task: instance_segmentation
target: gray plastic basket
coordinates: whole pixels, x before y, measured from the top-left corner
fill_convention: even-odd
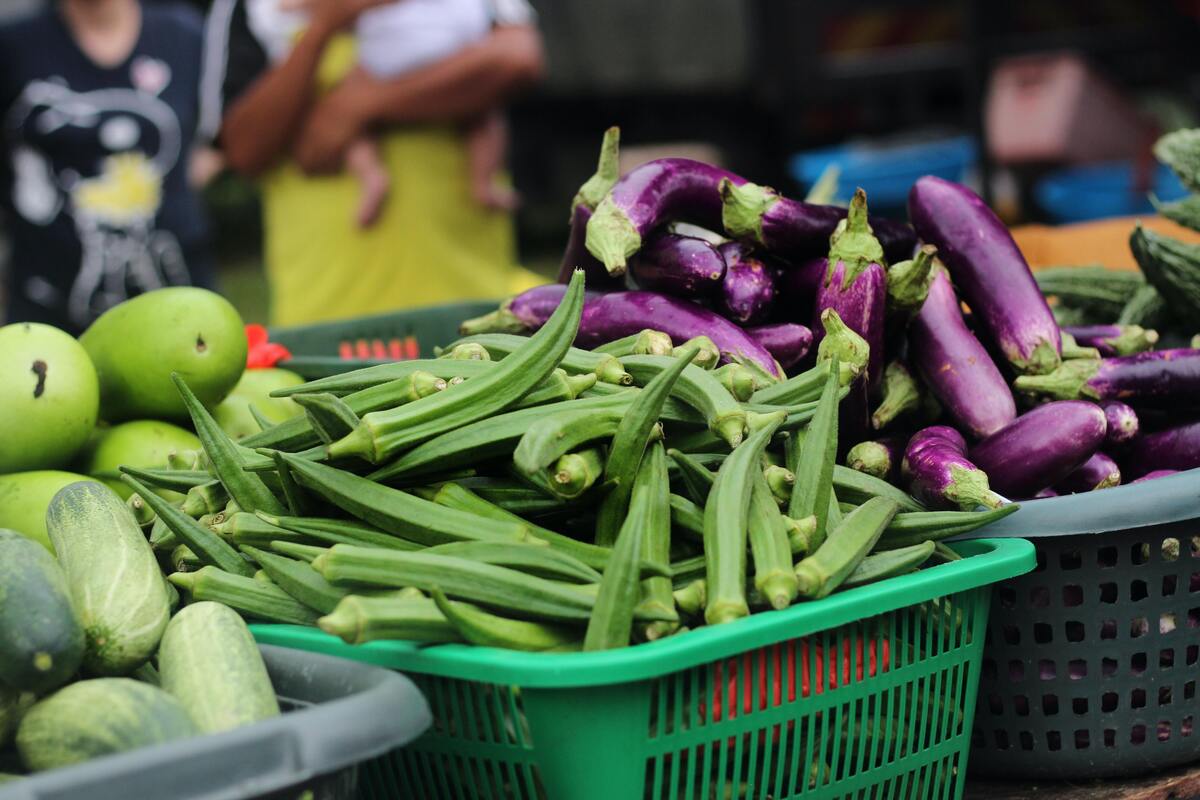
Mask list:
[[[1200,700],[1196,695],[1200,677],[1200,469],[1162,479],[1085,494],[1028,502],[1016,513],[972,535],[989,537],[1020,536],[1036,545],[1038,564],[1036,571],[994,586],[980,681],[970,768],[974,775],[1072,779],[1130,776],[1200,760]]]
[[[307,789],[315,800],[348,800],[354,797],[361,774],[371,772],[369,761],[419,737],[432,722],[428,704],[412,682],[399,673],[355,662],[262,644],[264,658],[285,715],[225,733],[194,738],[112,756],[45,773],[0,786],[0,800],[242,800],[274,798],[295,800]]]

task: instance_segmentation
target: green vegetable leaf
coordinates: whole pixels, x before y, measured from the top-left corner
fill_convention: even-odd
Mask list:
[[[1200,129],[1193,128],[1175,131],[1160,138],[1154,146],[1154,153],[1157,159],[1171,168],[1192,191],[1200,191]]]

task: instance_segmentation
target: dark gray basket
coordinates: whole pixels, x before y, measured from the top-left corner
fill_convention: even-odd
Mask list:
[[[120,754],[45,773],[0,786],[0,800],[202,800],[297,799],[304,790],[311,790],[314,800],[349,800],[355,796],[360,765],[418,738],[432,722],[428,704],[412,682],[401,674],[356,662],[260,644],[274,687],[287,714],[226,733],[194,738]]]
[[[1038,561],[1036,571],[995,586],[980,681],[970,768],[973,775],[1072,779],[1129,776],[1200,760],[1198,681],[1200,677],[1200,469],[1163,479],[1081,495],[1028,502],[1017,513],[974,534],[987,537],[1020,536],[1035,542]]]

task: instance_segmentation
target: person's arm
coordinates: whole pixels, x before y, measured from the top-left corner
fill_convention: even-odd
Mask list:
[[[347,144],[372,125],[459,121],[475,117],[500,105],[512,92],[538,81],[543,73],[542,41],[536,27],[521,25],[495,28],[483,41],[441,61],[392,79],[378,80],[358,70],[316,104],[306,120],[292,150],[297,163],[308,172],[326,172],[338,169]]]

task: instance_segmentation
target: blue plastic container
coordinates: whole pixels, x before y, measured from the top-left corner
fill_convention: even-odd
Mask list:
[[[1068,168],[1052,173],[1040,181],[1035,188],[1035,198],[1040,208],[1056,222],[1067,223],[1112,217],[1154,213],[1154,209],[1146,193],[1135,189],[1132,162],[1122,161]],[[1151,190],[1162,201],[1176,200],[1187,194],[1187,190],[1172,171],[1164,165],[1157,165]]]
[[[961,136],[915,143],[887,145],[850,145],[805,152],[793,156],[790,162],[790,171],[794,179],[806,187],[812,186],[829,164],[836,164],[840,170],[836,202],[847,204],[856,187],[862,187],[867,193],[872,210],[904,209],[911,185],[923,175],[931,174],[948,180],[962,181],[966,172],[976,161],[977,147],[973,137]]]

